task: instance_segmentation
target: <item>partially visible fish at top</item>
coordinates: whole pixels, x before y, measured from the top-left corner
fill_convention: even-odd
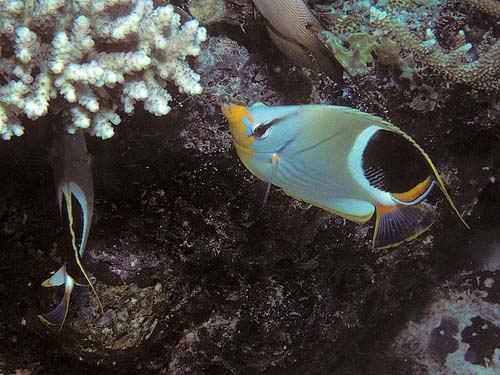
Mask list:
[[[314,69],[316,66],[327,75],[340,84],[344,83],[343,75],[344,69],[341,64],[332,53],[332,51],[325,46],[318,36],[319,32],[325,30],[325,28],[312,12],[306,3],[302,0],[253,0],[254,5],[266,21],[268,31],[272,40],[281,51],[287,56],[293,60],[306,67]]]
[[[77,129],[74,135],[62,130],[57,135],[52,148],[52,163],[58,203],[62,222],[67,238],[66,246],[70,249],[69,255],[62,266],[49,278],[41,284],[45,287],[56,287],[64,285],[65,289],[64,295],[61,301],[54,309],[47,313],[38,316],[45,325],[62,327],[67,315],[71,294],[76,283],[75,276],[81,276],[94,292],[99,307],[102,313],[102,305],[92,284],[82,264],[82,259],[88,240],[93,213],[94,191],[90,156],[88,152],[83,129]]]
[[[378,117],[347,107],[323,105],[269,106],[258,103],[249,107],[232,104],[223,105],[222,110],[228,121],[236,150],[244,165],[255,175],[267,184],[265,200],[271,184],[281,187],[286,194],[356,222],[366,222],[376,215],[375,230],[372,243],[374,248],[385,248],[395,246],[415,238],[431,226],[435,218],[434,210],[422,204],[434,186],[438,186],[463,224],[468,227],[449,195],[437,170],[427,154],[413,139],[398,128]]]

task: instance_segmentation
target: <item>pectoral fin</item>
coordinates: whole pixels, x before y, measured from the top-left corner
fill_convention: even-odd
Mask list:
[[[261,208],[265,207],[269,196],[270,190],[273,180],[273,178],[277,170],[278,165],[279,161],[279,154],[274,153],[271,158],[271,172],[269,178],[265,181],[259,181],[257,186],[259,198],[259,200],[261,203]]]
[[[398,204],[393,206],[377,206],[376,211],[377,215],[373,240],[373,247],[380,249],[392,247],[396,246],[406,241],[410,241],[429,229],[433,222],[436,215],[434,211],[426,208],[420,204],[408,206]]]
[[[266,206],[268,198],[270,192],[270,188],[272,184],[271,181],[264,181],[261,180],[257,181],[257,189],[258,199],[260,203],[260,207],[263,208]]]
[[[71,294],[74,287],[74,280],[68,274],[64,272],[65,276],[65,291],[62,299],[60,303],[52,310],[47,313],[42,315],[38,315],[39,320],[49,327],[55,326],[59,326],[61,330],[66,318],[68,310]]]

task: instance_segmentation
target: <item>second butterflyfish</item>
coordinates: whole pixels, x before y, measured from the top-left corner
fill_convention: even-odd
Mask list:
[[[331,50],[326,47],[318,36],[318,32],[326,30],[324,26],[316,17],[306,3],[302,0],[253,0],[254,4],[266,21],[269,34],[274,43],[285,55],[306,67],[311,68],[317,67],[333,79],[339,83],[344,83],[343,76],[344,68],[334,55]]]
[[[243,164],[255,175],[266,183],[268,192],[271,184],[281,187],[286,194],[353,221],[363,223],[376,216],[373,247],[384,248],[395,246],[415,238],[429,228],[434,221],[435,211],[423,203],[435,184],[440,188],[452,208],[464,225],[468,227],[449,195],[437,170],[430,158],[414,140],[400,129],[381,118],[347,107],[323,105],[269,106],[259,103],[249,107],[232,104],[223,105],[222,110],[229,122],[234,145]]]
[[[70,134],[63,130],[57,135],[52,148],[52,160],[57,197],[62,223],[66,233],[67,241],[66,245],[69,250],[69,255],[62,266],[49,278],[41,284],[45,287],[56,287],[64,285],[65,290],[61,301],[54,309],[47,313],[38,316],[45,325],[62,328],[67,316],[71,295],[75,285],[80,285],[74,280],[77,276],[82,279],[85,285],[89,285],[96,297],[98,305],[102,313],[102,306],[91,281],[82,264],[82,259],[88,240],[93,213],[94,191],[90,155],[87,150],[84,131],[79,128],[74,134]]]

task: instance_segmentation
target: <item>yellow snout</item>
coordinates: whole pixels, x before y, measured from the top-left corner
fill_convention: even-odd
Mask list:
[[[248,134],[247,126],[243,120],[244,118],[250,122],[250,123],[254,121],[247,111],[247,107],[234,104],[223,104],[221,107],[223,113],[228,120],[233,141],[241,147],[246,149],[250,149],[253,141],[253,136]]]

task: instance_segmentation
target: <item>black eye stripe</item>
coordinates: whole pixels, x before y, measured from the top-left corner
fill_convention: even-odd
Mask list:
[[[253,135],[258,138],[262,137],[265,133],[271,126],[276,125],[284,119],[282,118],[277,118],[265,124],[260,124],[255,127],[252,132]]]
[[[261,124],[255,127],[252,132],[254,136],[258,138],[262,137],[265,133],[272,125],[270,123],[268,124]]]
[[[258,138],[262,137],[269,128],[280,123],[281,122],[293,116],[298,112],[294,111],[283,116],[284,117],[279,117],[274,119],[269,122],[264,124],[260,124],[254,127],[255,128],[251,131],[253,135]]]

